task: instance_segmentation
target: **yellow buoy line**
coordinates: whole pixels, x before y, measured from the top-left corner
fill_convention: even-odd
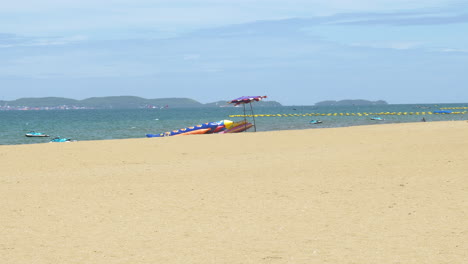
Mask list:
[[[452,109],[456,109],[460,110],[464,109],[468,109],[468,107],[446,107],[442,108],[439,108],[443,110]]]
[[[365,116],[388,115],[438,115],[461,114],[467,114],[468,111],[464,111],[462,112],[441,113],[425,112],[391,112],[369,113],[366,112],[362,113],[315,113],[293,114],[265,114],[245,115],[229,115],[229,117],[299,117],[322,116]]]

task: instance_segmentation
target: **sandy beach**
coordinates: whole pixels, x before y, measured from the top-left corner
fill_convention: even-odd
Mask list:
[[[468,121],[390,124],[340,128],[174,137],[0,146],[0,264],[87,263],[111,264],[168,263],[357,263],[446,264],[468,263]]]

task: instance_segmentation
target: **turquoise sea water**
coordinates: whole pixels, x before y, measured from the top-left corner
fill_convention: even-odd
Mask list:
[[[230,117],[230,115],[243,115],[243,107],[226,107],[224,108],[200,108],[136,109],[94,110],[55,110],[33,111],[0,111],[0,145],[45,143],[55,136],[70,138],[80,141],[87,140],[119,139],[130,138],[144,138],[147,133],[159,133],[204,123],[226,119],[237,121],[242,120],[242,117]],[[257,131],[285,130],[294,129],[311,129],[389,123],[420,122],[423,117],[428,121],[468,120],[468,113],[462,114],[428,115],[427,112],[436,111],[446,107],[467,107],[468,103],[464,104],[396,105],[368,106],[326,107],[304,106],[260,107],[254,107],[254,114],[274,115],[278,114],[295,115],[299,116],[256,117]],[[426,112],[426,115],[382,115],[383,121],[370,120],[371,115],[367,116],[349,115],[339,116],[301,116],[302,114],[315,113],[379,113],[381,112]],[[28,138],[23,135],[32,130],[49,134],[51,138]],[[309,123],[313,119],[320,120],[324,123],[313,125]],[[459,112],[468,111],[468,110],[450,110]]]

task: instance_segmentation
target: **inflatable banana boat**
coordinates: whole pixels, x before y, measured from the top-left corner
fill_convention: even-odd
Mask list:
[[[180,135],[206,134],[217,133],[227,129],[231,128],[233,124],[233,121],[227,120],[220,120],[222,121],[214,122],[210,122],[180,129],[157,134],[146,134],[146,136],[151,138],[154,137],[162,137]]]

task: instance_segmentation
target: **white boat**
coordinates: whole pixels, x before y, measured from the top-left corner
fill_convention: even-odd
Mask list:
[[[32,131],[27,133],[24,135],[27,137],[49,137],[49,135],[39,132]]]

